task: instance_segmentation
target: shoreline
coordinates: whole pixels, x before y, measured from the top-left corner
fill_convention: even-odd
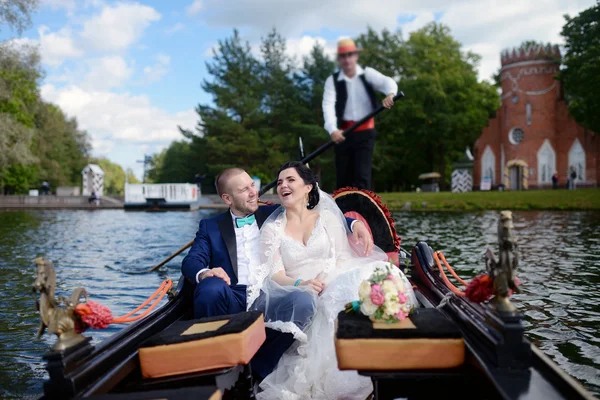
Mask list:
[[[551,190],[498,191],[457,193],[447,192],[400,192],[380,193],[381,198],[391,212],[420,211],[418,212],[433,211],[463,212],[508,210],[515,211],[600,211],[600,188],[589,188],[571,191],[563,189]],[[100,205],[89,205],[86,197],[76,197],[42,196],[38,197],[20,196],[0,196],[0,212],[7,211],[38,210],[89,210],[124,209],[123,203],[110,197],[102,197]],[[197,210],[224,210],[228,208],[215,193],[201,196],[211,202],[198,204]],[[277,195],[268,194],[263,196],[261,200],[278,203]]]

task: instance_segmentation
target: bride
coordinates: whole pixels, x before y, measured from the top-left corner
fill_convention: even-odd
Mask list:
[[[260,242],[261,265],[249,273],[247,300],[248,310],[260,310],[265,314],[265,326],[284,332],[292,333],[297,341],[283,356],[274,371],[262,381],[257,399],[317,399],[366,399],[373,390],[370,378],[359,376],[356,371],[340,371],[337,366],[334,344],[334,326],[337,315],[349,302],[357,300],[359,284],[371,275],[374,269],[386,262],[386,254],[378,248],[366,256],[358,243],[351,243],[343,214],[331,197],[319,189],[314,176],[308,167],[298,162],[289,162],[282,167],[278,175],[277,192],[282,204],[279,212],[275,212],[262,226]],[[275,307],[276,300],[293,291],[307,291],[312,295],[315,312],[310,322],[303,325],[294,320],[294,310],[285,310]],[[411,288],[407,296],[411,305],[417,305]],[[407,289],[411,287],[402,272],[396,271],[404,279]]]

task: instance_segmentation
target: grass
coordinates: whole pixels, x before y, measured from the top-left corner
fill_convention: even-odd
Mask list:
[[[401,192],[395,193],[381,193],[382,198],[391,211],[400,211],[407,202],[411,203],[411,210],[473,211],[486,210],[600,210],[600,188],[570,191],[561,189],[555,190],[530,190],[497,192],[499,191],[459,193],[446,192],[432,193]]]

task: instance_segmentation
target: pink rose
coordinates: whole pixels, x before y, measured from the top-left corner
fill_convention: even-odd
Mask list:
[[[399,320],[402,320],[406,318],[406,314],[401,310],[396,314],[396,318]]]
[[[385,299],[380,285],[375,284],[371,286],[371,295],[370,293],[371,302],[375,305],[379,306],[383,304]]]
[[[407,299],[405,295],[403,293],[399,293],[398,296],[398,300],[400,304],[402,304],[406,303]]]

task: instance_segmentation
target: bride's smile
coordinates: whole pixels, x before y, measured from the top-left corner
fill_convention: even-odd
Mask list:
[[[277,182],[277,191],[280,199],[284,207],[288,208],[292,208],[297,205],[302,204],[306,204],[307,200],[306,199],[308,194],[312,188],[312,185],[307,185],[299,175],[294,168],[290,168],[283,171],[279,174],[279,178]]]

